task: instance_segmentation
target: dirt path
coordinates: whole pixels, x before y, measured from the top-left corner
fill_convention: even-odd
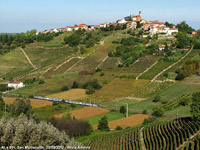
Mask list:
[[[191,141],[189,140],[191,140],[199,134],[200,134],[200,131],[198,131],[198,132],[190,137],[185,141],[184,141],[182,145],[181,145],[175,150],[178,150],[182,148],[183,146],[189,142]]]
[[[146,148],[143,137],[143,131],[144,127],[143,126],[140,130],[140,136],[139,134],[140,142],[142,147],[141,148],[142,150],[146,150]]]
[[[182,61],[185,57],[189,55],[193,48],[194,47],[192,47],[187,54],[180,59],[176,62],[165,69],[155,76],[151,81],[152,82],[154,82],[157,78],[159,76],[169,69],[177,64]]]
[[[138,76],[137,75],[136,80],[138,80],[140,76],[141,76],[148,71],[159,62],[157,60],[155,63],[148,68]]]
[[[100,62],[98,66],[97,65],[96,69],[100,67],[109,57],[107,56],[101,61],[103,62]]]
[[[23,53],[32,67],[35,69],[36,69],[38,68],[34,65],[33,64],[28,56],[25,51],[21,48],[20,49]]]
[[[92,54],[97,51],[100,47],[97,48],[90,53],[85,57],[80,60],[74,64],[69,68],[64,72],[66,73],[70,70],[75,66],[80,63],[80,62],[84,60]]]
[[[65,61],[61,64],[57,66],[54,70],[55,72],[57,70],[65,64],[72,60],[72,59],[76,58],[83,59],[82,57],[71,57],[71,58]]]

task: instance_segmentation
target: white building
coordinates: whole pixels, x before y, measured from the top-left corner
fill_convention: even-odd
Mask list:
[[[125,24],[127,21],[125,19],[121,19],[117,22],[120,24]]]
[[[14,82],[15,81],[11,81],[8,83],[8,87],[17,89],[20,88],[24,87],[25,85],[21,82],[16,81]]]
[[[67,26],[66,29],[68,32],[73,31],[73,28],[75,27],[71,26]]]

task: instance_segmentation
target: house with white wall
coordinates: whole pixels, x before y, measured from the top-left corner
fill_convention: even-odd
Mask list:
[[[17,89],[20,88],[24,87],[25,85],[24,86],[23,82],[15,81],[11,81],[8,83],[8,87]]]

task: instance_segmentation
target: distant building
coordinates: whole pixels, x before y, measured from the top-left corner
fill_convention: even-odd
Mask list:
[[[165,45],[160,45],[158,48],[159,51],[164,51],[166,47]]]
[[[120,19],[118,22],[118,24],[125,24],[127,21],[124,19]]]
[[[198,32],[194,31],[193,30],[192,35],[197,35],[197,33]]]
[[[102,45],[104,44],[104,40],[100,40],[100,41],[96,43]]]
[[[139,15],[132,16],[132,20],[137,22],[138,20],[140,22],[142,19],[142,13],[143,12],[139,11]]]
[[[24,87],[25,85],[21,82],[15,81],[11,81],[8,83],[8,87],[17,89],[20,88]]]

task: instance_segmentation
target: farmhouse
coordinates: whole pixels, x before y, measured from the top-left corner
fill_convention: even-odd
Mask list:
[[[125,24],[127,21],[125,19],[121,19],[117,22],[120,24]]]
[[[8,83],[8,87],[15,88],[16,89],[21,88],[25,86],[22,82],[15,81],[11,81]]]
[[[197,35],[197,33],[198,32],[194,31],[193,30],[192,35]]]

